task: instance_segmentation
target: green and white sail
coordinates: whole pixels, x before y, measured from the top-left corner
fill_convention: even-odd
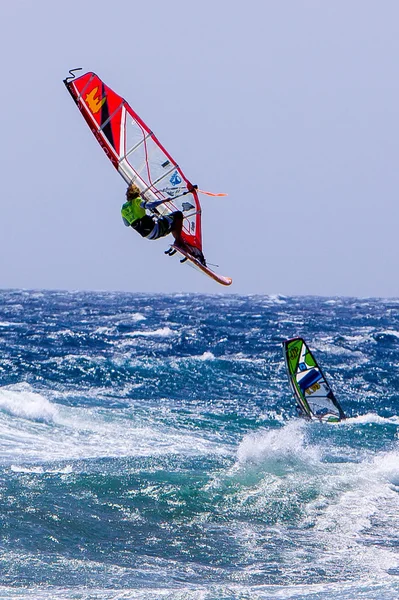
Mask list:
[[[305,341],[301,338],[294,338],[283,342],[284,353],[290,384],[300,410],[304,417],[311,419],[317,419],[322,421],[335,422],[345,418],[345,415],[322,371]]]

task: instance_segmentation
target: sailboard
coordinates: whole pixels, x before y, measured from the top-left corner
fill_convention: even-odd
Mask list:
[[[202,251],[201,207],[198,195],[198,188],[189,181],[177,163],[162,145],[152,131],[126,101],[109,87],[92,71],[77,77],[72,69],[69,76],[63,82],[89,127],[110,161],[127,184],[136,183],[144,199],[147,203],[164,201],[151,212],[158,215],[166,215],[180,210],[183,214],[182,238],[186,246]],[[223,285],[229,285],[233,282],[231,278],[220,276],[203,264],[202,272]],[[198,261],[190,255],[186,257],[195,267]]]
[[[202,272],[222,285],[228,286],[232,283],[232,279],[218,274],[211,270],[207,265],[202,263],[190,253],[185,251],[184,249],[180,247],[173,243],[171,253],[173,256],[173,250],[175,250],[183,257],[180,262],[185,262],[187,259],[193,267],[198,270]]]
[[[346,418],[344,413],[321,369],[305,341],[299,337],[283,341],[283,347],[285,360],[290,384],[300,412],[303,417],[310,419],[316,419],[321,421],[336,422]]]

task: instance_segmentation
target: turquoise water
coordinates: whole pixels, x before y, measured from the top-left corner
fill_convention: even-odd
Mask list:
[[[288,598],[293,599],[399,599],[399,409],[399,301],[370,299],[111,294],[103,293],[32,292],[0,291],[0,511],[1,525],[0,566],[0,598],[149,599],[158,598],[207,600]],[[285,371],[281,341],[297,335],[306,338],[350,419],[338,425],[307,423],[297,418]]]

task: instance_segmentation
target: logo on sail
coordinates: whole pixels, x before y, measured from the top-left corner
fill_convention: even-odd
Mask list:
[[[172,185],[174,186],[178,185],[183,181],[176,170],[172,175],[169,180]]]
[[[95,114],[99,111],[105,102],[106,100],[106,95],[102,98],[96,97],[96,95],[98,92],[98,86],[97,86],[88,94],[87,94],[85,99],[88,106],[92,113]]]

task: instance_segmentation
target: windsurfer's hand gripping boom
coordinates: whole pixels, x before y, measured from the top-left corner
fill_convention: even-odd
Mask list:
[[[154,210],[157,207],[167,202],[172,202],[176,199],[186,195],[197,189],[198,187],[196,184],[189,189],[178,195],[155,201],[146,201],[145,198],[145,193],[144,191],[143,197],[144,199],[142,203],[142,207],[150,210]]]

